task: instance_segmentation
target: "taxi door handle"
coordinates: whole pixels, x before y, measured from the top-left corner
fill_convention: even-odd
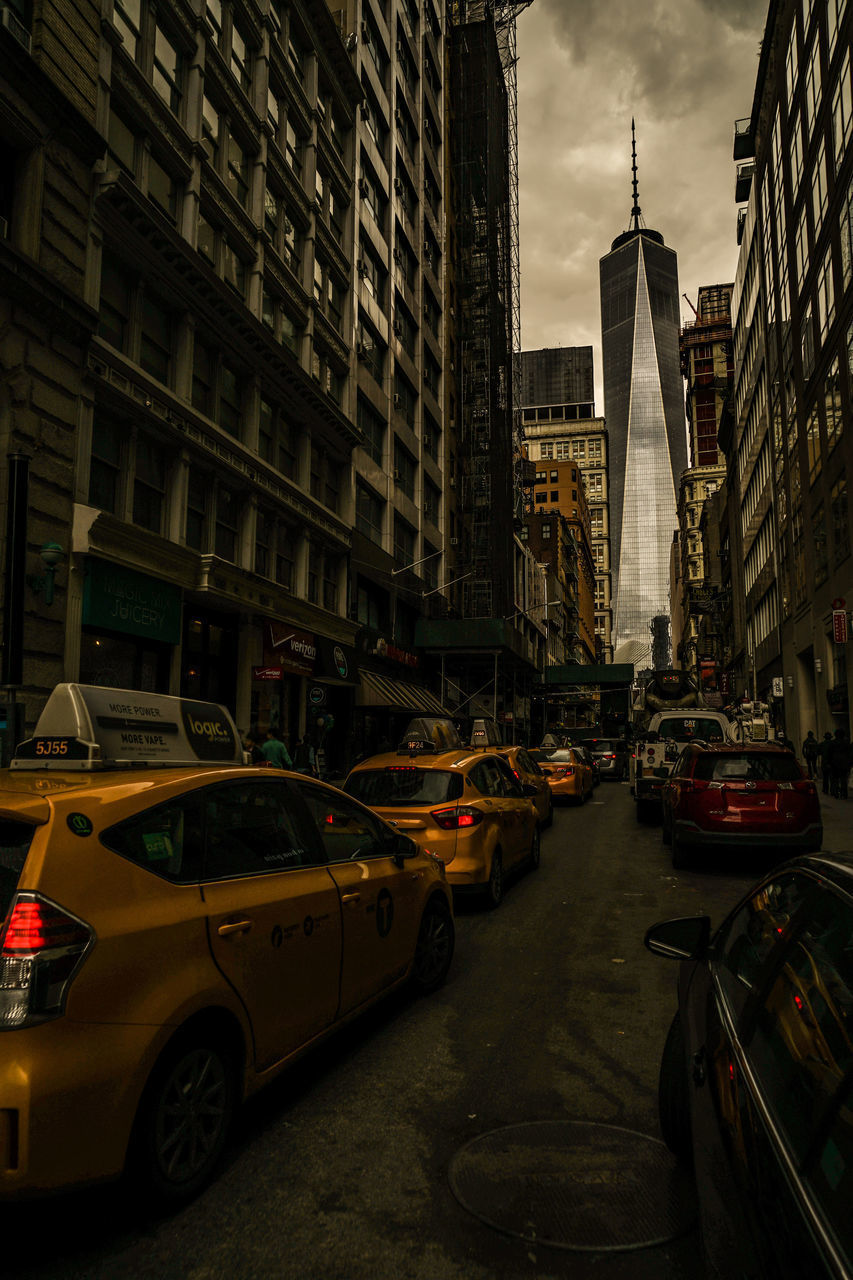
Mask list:
[[[248,932],[252,926],[252,921],[248,919],[243,919],[225,922],[219,925],[217,931],[220,936],[229,936],[233,934]]]
[[[347,894],[343,894],[341,899],[342,903],[356,902],[360,901],[360,892],[354,892]]]

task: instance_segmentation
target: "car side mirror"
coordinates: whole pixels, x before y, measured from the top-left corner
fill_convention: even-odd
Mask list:
[[[416,856],[420,851],[420,847],[414,839],[403,834],[397,834],[393,840],[392,856],[396,866],[401,869],[406,860]]]
[[[522,789],[525,796],[530,797],[535,797],[538,793],[538,789],[534,784],[524,783],[522,785]]]
[[[699,959],[707,950],[710,938],[710,916],[671,919],[654,925],[647,930],[644,940],[644,946],[653,953],[667,958],[686,959]]]

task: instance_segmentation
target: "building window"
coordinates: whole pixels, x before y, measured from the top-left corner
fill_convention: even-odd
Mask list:
[[[139,435],[136,444],[133,501],[133,524],[155,533],[161,533],[163,514],[165,504],[166,472],[165,451],[149,437]]]
[[[121,469],[121,444],[122,432],[113,424],[104,422],[96,416],[93,427],[89,474],[88,505],[118,515]]]
[[[849,530],[846,473],[842,472],[839,478],[832,487],[831,496],[831,513],[833,529],[834,561],[836,566],[850,554],[850,537]]]
[[[417,558],[415,554],[416,540],[416,530],[397,513],[394,515],[394,541],[393,554],[396,565],[401,568],[410,566]]]
[[[840,439],[842,431],[842,415],[839,358],[836,356],[827,375],[824,387],[824,398],[826,422],[827,451],[831,452]]]
[[[363,447],[370,457],[379,465],[383,465],[386,426],[385,420],[373,411],[363,399],[359,396],[357,404],[357,424],[364,437]]]
[[[155,29],[155,38],[152,80],[155,89],[174,114],[179,115],[182,92],[182,56],[176,45],[165,31],[158,25]]]
[[[219,485],[216,494],[216,512],[214,546],[214,552],[219,558],[235,564],[238,542],[239,502],[237,495],[226,487]]]
[[[394,444],[394,460],[395,480],[398,486],[410,499],[414,500],[417,463],[415,459],[396,438]]]
[[[120,263],[105,251],[102,260],[100,310],[98,333],[102,338],[119,351],[127,353],[128,331],[131,308],[131,278]]]
[[[187,501],[185,523],[185,540],[187,546],[202,553],[206,548],[205,539],[205,526],[207,510],[207,496],[211,489],[211,482],[209,477],[195,467],[191,467],[188,474]]]
[[[140,363],[143,369],[164,384],[169,384],[172,346],[172,317],[163,305],[146,291],[142,298],[141,317]]]
[[[382,546],[385,503],[376,493],[359,480],[356,489],[356,529],[371,541],[380,546]]]
[[[851,62],[849,49],[842,63],[836,88],[833,97],[832,115],[835,162],[836,172],[840,169],[850,138],[853,121],[853,83],[851,83]]]
[[[831,244],[828,243],[817,281],[817,293],[819,340],[822,345],[825,340],[829,329],[834,319],[835,307]]]
[[[242,422],[242,381],[234,369],[222,362],[220,369],[219,398],[219,409],[218,420],[221,427],[235,437],[240,438]]]

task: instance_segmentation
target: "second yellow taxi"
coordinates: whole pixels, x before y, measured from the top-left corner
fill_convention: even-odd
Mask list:
[[[540,859],[539,825],[533,799],[538,790],[518,780],[508,762],[494,751],[447,745],[453,739],[444,726],[426,726],[422,732],[416,724],[396,751],[372,757],[355,765],[344,785],[344,790],[372,809],[445,865],[447,882],[454,890],[480,892],[493,907],[503,899],[506,873],[525,864],[537,869]]]

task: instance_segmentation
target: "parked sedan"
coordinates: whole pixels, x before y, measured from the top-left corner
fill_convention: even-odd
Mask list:
[[[700,850],[734,848],[753,854],[764,850],[777,861],[797,853],[817,851],[821,848],[823,833],[819,799],[815,783],[809,780],[791,752],[775,744],[750,742],[736,745],[694,743],[684,748],[661,790],[663,842],[672,846],[672,866],[682,868]]]
[[[537,752],[538,762],[548,779],[554,799],[583,804],[592,793],[594,785],[592,766],[579,748],[567,747],[550,751],[545,758],[541,758],[542,753]]]
[[[853,983],[853,854],[803,856],[776,868],[747,895],[712,937],[708,917],[667,921],[648,930],[645,941],[651,952],[681,960],[677,1010],[664,1046],[659,1083],[660,1127],[668,1147],[695,1171],[708,1276],[772,1277],[776,1280],[848,1280],[853,1273]]]

